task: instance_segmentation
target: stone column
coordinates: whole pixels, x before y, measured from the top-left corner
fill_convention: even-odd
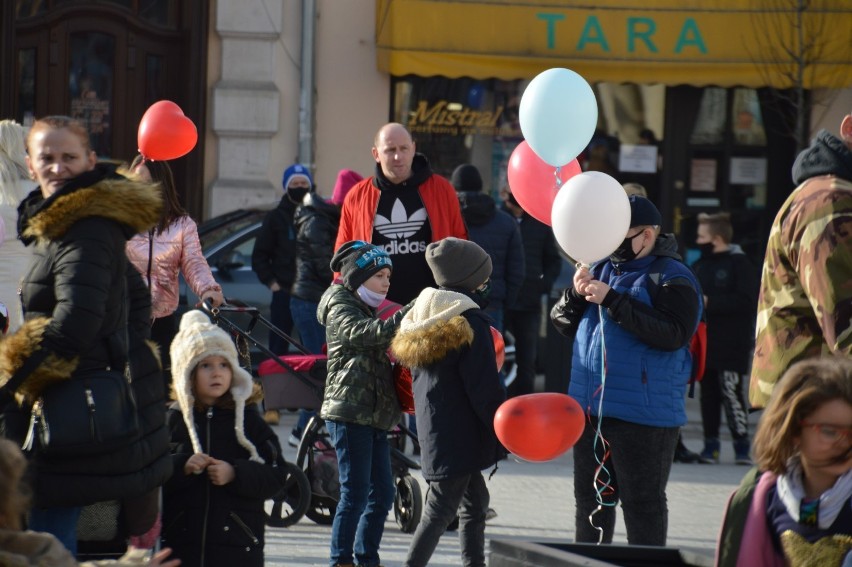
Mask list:
[[[209,192],[208,211],[213,216],[238,208],[270,202],[270,195],[277,195],[277,187],[272,186],[267,176],[270,157],[271,139],[278,132],[281,93],[273,80],[275,73],[274,48],[281,35],[282,10],[283,0],[218,0],[215,23],[216,31],[221,39],[221,78],[212,89],[212,128],[217,138],[217,174]]]

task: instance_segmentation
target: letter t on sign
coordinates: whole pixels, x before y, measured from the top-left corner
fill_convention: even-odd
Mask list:
[[[555,49],[555,26],[556,22],[566,19],[564,14],[548,13],[539,13],[535,15],[538,19],[545,20],[547,24],[547,49]]]

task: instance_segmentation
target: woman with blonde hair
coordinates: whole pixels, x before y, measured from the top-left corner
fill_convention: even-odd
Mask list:
[[[0,120],[0,218],[5,226],[0,243],[0,256],[3,260],[0,264],[0,301],[7,306],[9,317],[8,332],[14,332],[22,322],[22,314],[17,292],[21,277],[29,264],[31,253],[17,237],[16,231],[18,215],[17,208],[25,196],[36,187],[36,182],[30,181],[26,163],[25,130],[21,125],[11,120]]]

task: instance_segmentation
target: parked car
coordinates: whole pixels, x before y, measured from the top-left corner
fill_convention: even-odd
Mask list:
[[[258,308],[262,316],[269,320],[270,312],[271,291],[259,281],[251,266],[251,258],[256,238],[264,218],[269,208],[238,209],[213,218],[198,225],[198,231],[203,253],[215,279],[221,286],[226,300],[235,300]],[[196,305],[200,300],[188,287],[181,275],[178,313],[182,313]],[[263,345],[268,345],[268,328],[263,325],[257,325],[252,331],[252,335]],[[259,349],[251,347],[252,368],[267,357]],[[243,330],[248,327],[249,317],[235,315],[231,317]]]
[[[271,291],[259,281],[251,267],[251,257],[257,235],[264,217],[273,205],[267,208],[240,209],[212,218],[198,225],[198,229],[202,250],[215,279],[221,286],[226,300],[235,301],[258,308],[261,315],[268,320],[270,316]],[[199,299],[187,286],[181,276],[178,313],[181,314],[198,303]],[[507,333],[506,344],[505,380],[507,385],[514,380],[516,373],[514,366],[514,339]],[[268,345],[268,330],[265,325],[257,324],[251,333],[262,345]],[[252,368],[256,371],[258,364],[268,357],[258,349],[250,345]],[[230,318],[243,330],[247,329],[250,317],[228,314]]]

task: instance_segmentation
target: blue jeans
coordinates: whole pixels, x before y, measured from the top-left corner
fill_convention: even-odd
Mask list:
[[[49,508],[45,509],[31,508],[28,524],[28,529],[33,531],[50,533],[56,537],[69,551],[74,556],[77,552],[77,525],[83,507],[73,507],[69,508]]]
[[[370,426],[327,420],[326,426],[337,454],[340,488],[340,497],[332,527],[330,565],[352,563],[372,567],[379,565],[379,548],[387,516],[394,503],[395,490],[390,463],[390,451],[386,432]]]
[[[405,567],[426,567],[448,525],[459,512],[459,536],[462,560],[462,564],[467,567],[485,567],[485,522],[490,500],[490,495],[481,472],[471,474],[444,480],[429,482],[423,517],[414,534],[405,563]]]
[[[290,300],[290,309],[294,324],[299,333],[302,345],[310,352],[314,354],[322,354],[322,348],[326,341],[324,326],[320,324],[317,318],[317,310],[318,304],[291,295]],[[300,410],[298,420],[293,430],[293,434],[300,438],[309,420],[316,412],[312,410]]]

